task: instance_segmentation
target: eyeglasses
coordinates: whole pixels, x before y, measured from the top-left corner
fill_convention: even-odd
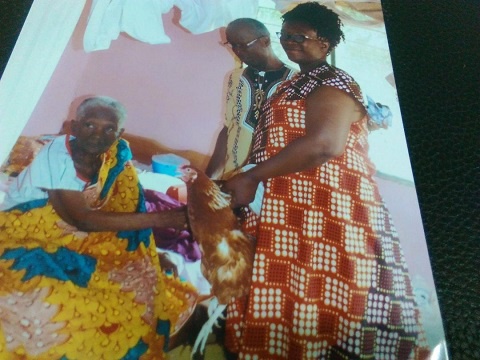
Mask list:
[[[301,44],[301,43],[305,42],[306,39],[315,40],[319,40],[322,38],[316,38],[310,37],[306,35],[300,34],[287,34],[280,32],[276,32],[276,34],[281,41],[293,41],[293,42]]]
[[[264,36],[259,36],[261,37],[256,38],[249,42],[244,44],[239,44],[227,42],[223,43],[224,46],[228,46],[229,47],[233,50],[246,50],[250,47],[257,41]]]

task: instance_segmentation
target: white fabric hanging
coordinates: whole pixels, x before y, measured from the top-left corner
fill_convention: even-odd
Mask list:
[[[162,15],[168,12],[176,5],[181,11],[180,24],[195,35],[211,31],[227,25],[231,21],[240,17],[256,17],[259,4],[259,0],[225,0],[221,1],[205,0],[93,0],[89,18],[84,37],[84,50],[88,52],[110,48],[111,41],[117,39],[121,31],[127,33],[134,38],[145,43],[154,44],[170,43],[170,39],[164,29]]]
[[[172,0],[93,0],[87,25],[84,36],[84,51],[89,52],[108,49],[112,41],[118,38],[120,32],[124,32],[136,39],[143,42],[151,44],[157,44],[170,43],[171,39],[166,35],[163,24],[162,14],[169,12],[173,6]]]
[[[194,34],[199,34],[211,31],[227,25],[231,21],[238,18],[245,17],[256,18],[259,4],[259,0],[225,0],[221,1],[203,0],[174,0],[174,4],[181,10],[181,15],[180,24]]]
[[[35,0],[26,19],[11,55],[0,82],[0,132],[1,136],[0,147],[0,165],[5,161],[31,115],[70,39],[84,7],[86,0]]]

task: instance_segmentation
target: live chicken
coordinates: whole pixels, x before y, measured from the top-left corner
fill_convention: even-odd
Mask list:
[[[212,294],[217,300],[215,309],[209,309],[209,318],[202,328],[195,342],[192,352],[193,355],[199,348],[202,353],[209,334],[231,299],[247,295],[249,290],[254,256],[254,241],[241,231],[241,226],[237,217],[230,206],[231,195],[222,192],[219,186],[198,169],[188,164],[180,168],[181,178],[185,181],[187,188],[187,204],[189,224],[194,237],[199,244],[202,254],[201,265],[202,273],[211,285]]]

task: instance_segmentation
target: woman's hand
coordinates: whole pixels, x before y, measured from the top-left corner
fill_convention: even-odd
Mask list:
[[[254,177],[250,171],[246,171],[238,174],[226,181],[222,188],[226,192],[231,194],[232,198],[232,203],[231,207],[234,208],[242,206],[246,206],[254,200],[257,189],[260,181]]]

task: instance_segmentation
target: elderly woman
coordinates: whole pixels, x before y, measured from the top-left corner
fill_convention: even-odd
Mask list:
[[[347,73],[326,63],[326,57],[343,38],[339,16],[327,8],[314,2],[301,4],[284,14],[280,41],[289,58],[300,66],[300,74],[283,84],[265,105],[255,133],[251,159],[255,167],[230,179],[224,187],[232,193],[236,206],[250,204],[260,181],[266,186],[260,216],[248,211],[244,229],[256,237],[256,254],[249,297],[230,304],[228,308],[226,345],[228,349],[243,359],[405,359],[422,357],[422,330],[399,240],[373,177],[376,170],[368,158],[368,134],[366,110],[359,86]]]
[[[158,359],[163,357],[165,338],[181,312],[185,310],[187,297],[192,289],[161,272],[159,262],[150,228],[155,226],[182,228],[186,219],[183,209],[156,213],[146,213],[142,190],[138,182],[135,169],[130,162],[131,154],[127,142],[120,138],[126,114],[122,105],[113,99],[106,97],[93,97],[83,101],[77,109],[76,119],[72,121],[72,135],[61,136],[46,144],[32,162],[12,183],[0,213],[0,353],[10,358],[73,359]]]

